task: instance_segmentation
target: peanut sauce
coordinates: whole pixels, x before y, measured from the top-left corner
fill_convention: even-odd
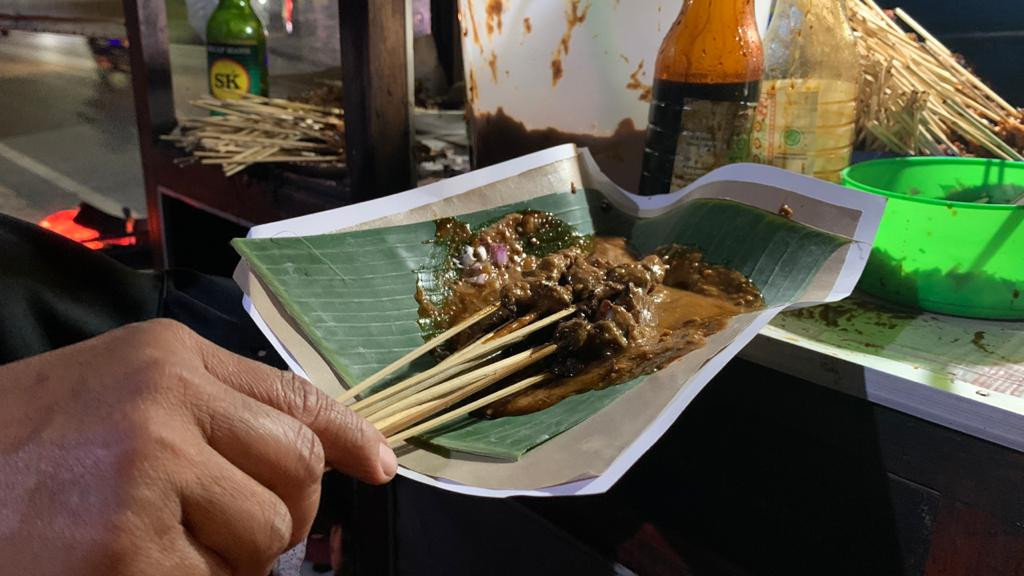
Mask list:
[[[555,326],[533,336],[524,346],[553,341],[560,347],[556,354],[529,372],[512,376],[515,380],[540,371],[551,371],[556,378],[485,407],[482,415],[493,418],[526,414],[543,410],[574,394],[616,385],[653,372],[705,344],[707,337],[722,330],[732,316],[761,307],[764,301],[754,285],[740,273],[725,267],[707,264],[698,250],[672,244],[638,259],[622,237],[586,237],[548,213],[527,211],[510,214],[474,233],[456,219],[438,220],[436,241],[444,244],[456,269],[447,273],[452,280],[441,304],[431,301],[421,287],[416,288],[422,322],[439,332],[492,304],[502,303],[501,310],[453,339],[452,346],[439,352],[450,353],[495,329],[509,330],[528,321],[575,305],[577,312]]]

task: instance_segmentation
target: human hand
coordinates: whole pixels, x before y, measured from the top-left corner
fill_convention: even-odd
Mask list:
[[[367,483],[385,483],[396,473],[396,458],[377,429],[298,377],[240,357],[209,343],[175,321],[157,320],[128,326],[68,347],[0,367],[0,551],[5,573],[43,575],[266,575],[276,557],[305,537],[316,513],[325,463]]]

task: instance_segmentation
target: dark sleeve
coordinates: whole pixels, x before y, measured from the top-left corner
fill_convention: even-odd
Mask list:
[[[134,270],[100,253],[30,223],[0,214],[0,365],[74,343],[123,325],[159,317],[168,317],[182,322],[206,338],[234,352],[280,366],[281,362],[241,306],[242,293],[230,279],[180,270],[159,273]]]
[[[0,214],[0,363],[5,363],[80,341],[119,326],[158,316],[162,281],[157,275],[135,271],[101,254],[33,224]]]

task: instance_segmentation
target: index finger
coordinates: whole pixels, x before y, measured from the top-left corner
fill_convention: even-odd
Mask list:
[[[194,334],[192,340],[207,372],[221,382],[255,399],[295,418],[310,428],[320,438],[328,463],[339,470],[362,481],[375,484],[385,483],[393,477],[397,469],[396,457],[383,436],[374,426],[302,378],[289,371],[282,371],[232,353]]]

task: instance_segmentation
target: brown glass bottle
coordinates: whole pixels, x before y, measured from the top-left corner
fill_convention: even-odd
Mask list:
[[[639,192],[648,195],[667,193],[685,186],[716,167],[729,163],[748,160],[753,112],[758,101],[763,65],[762,45],[755,21],[753,0],[687,0],[661,46],[657,59]]]

